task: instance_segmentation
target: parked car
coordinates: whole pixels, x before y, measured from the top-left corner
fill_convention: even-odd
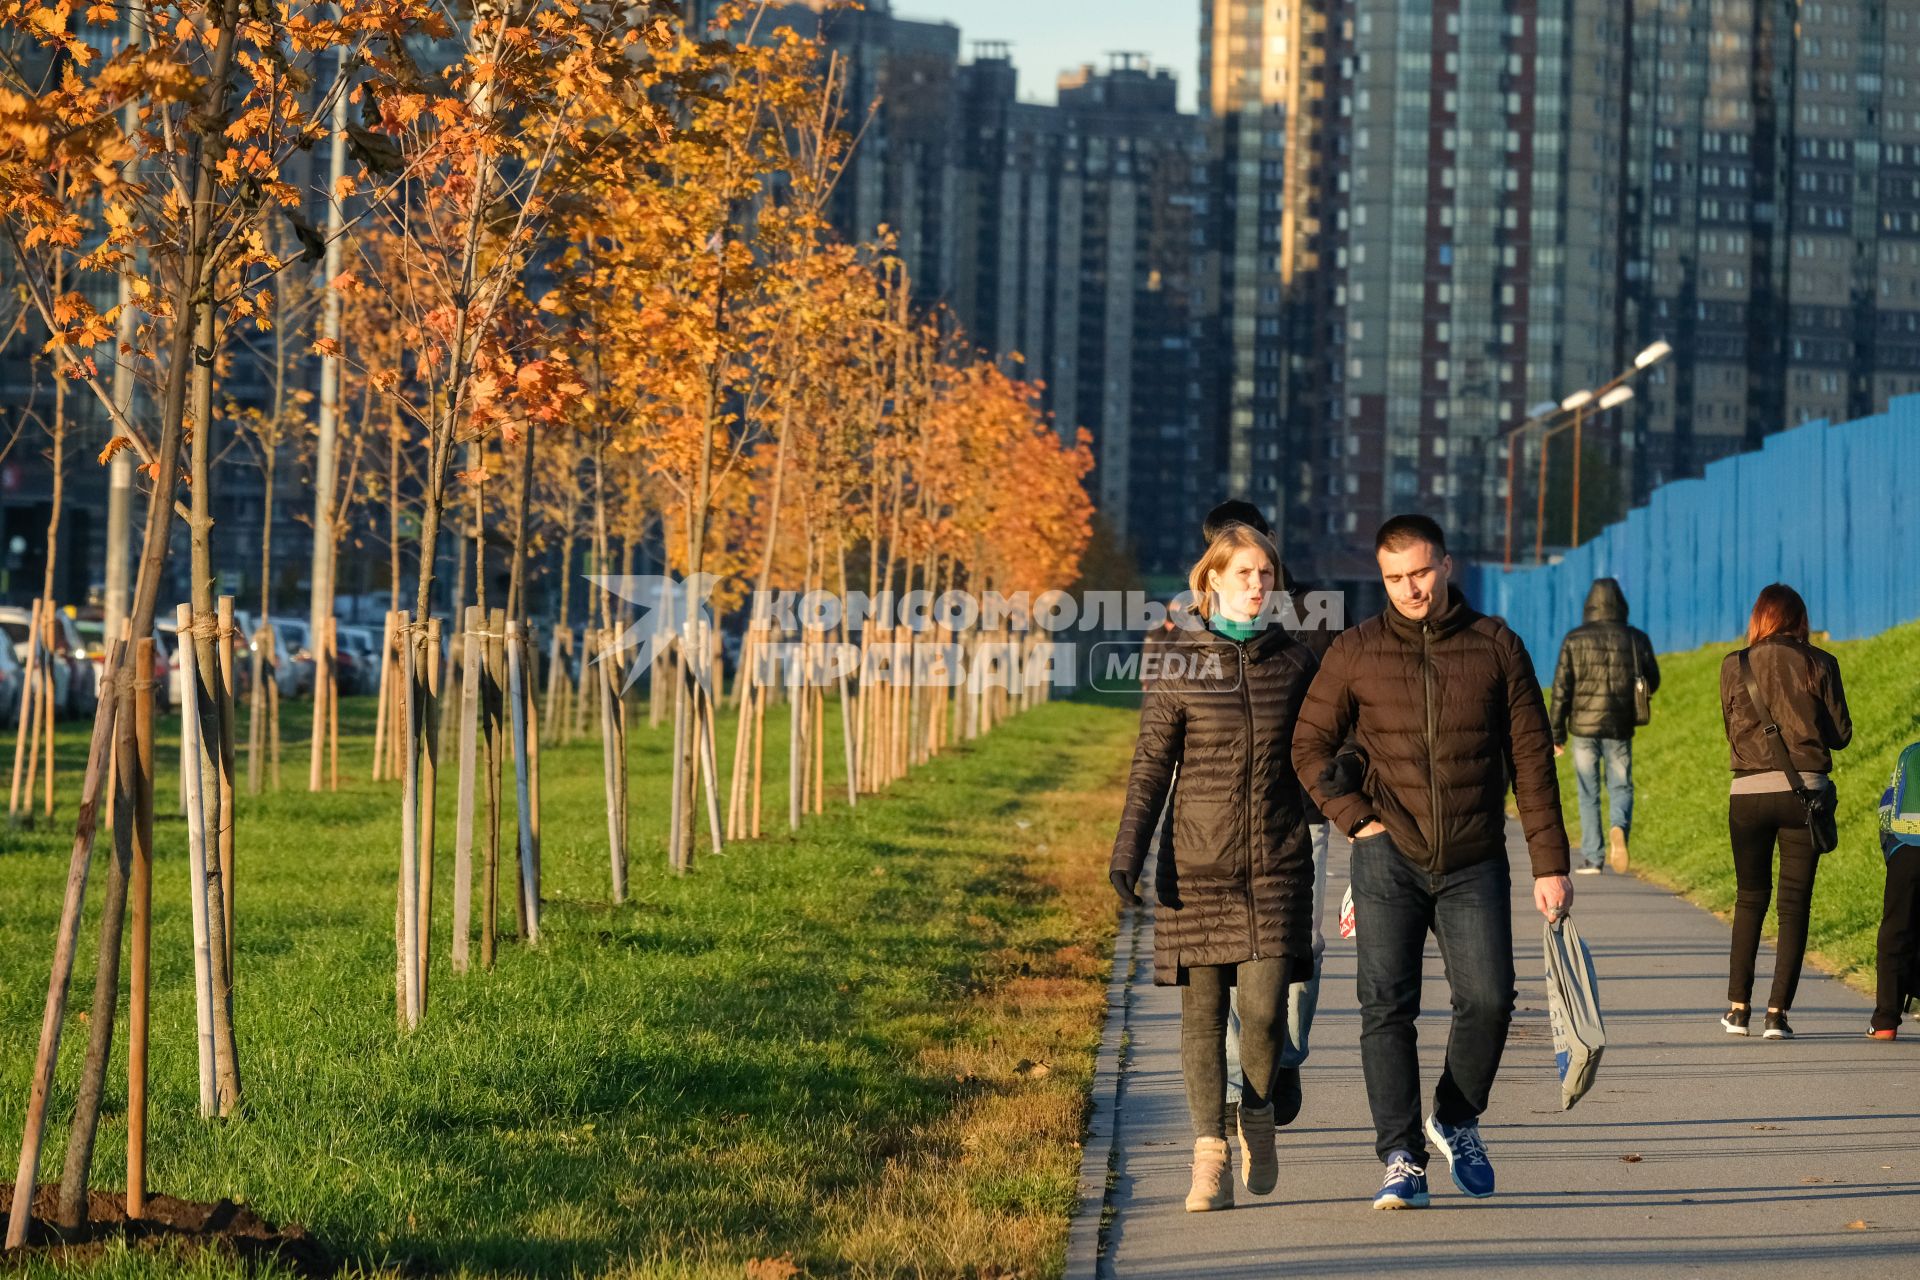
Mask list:
[[[179,674],[173,658],[177,637],[174,633],[175,624],[171,622],[156,622],[155,633],[153,687],[154,711],[157,716],[180,704]],[[104,678],[106,647],[104,643],[105,625],[103,619],[82,617],[74,621],[94,670],[95,689],[99,689]],[[242,692],[246,672],[236,669],[236,697]]]
[[[308,638],[309,629],[305,621],[277,616],[271,617],[272,649],[265,656],[283,698],[308,696],[312,692],[314,680],[314,661]],[[249,651],[258,644],[259,622],[257,616],[245,611],[235,611],[236,626],[249,638]]]
[[[60,717],[91,713],[93,698],[83,696],[74,686],[79,683],[80,667],[86,667],[86,683],[91,686],[91,665],[73,656],[77,646],[70,630],[72,620],[57,612],[54,633],[54,660],[51,665],[54,678],[54,696],[56,715]],[[31,616],[28,608],[0,606],[0,628],[5,630],[14,644],[17,656],[24,669],[29,660]]]
[[[11,725],[17,724],[24,683],[24,669],[14,647],[10,635],[4,628],[0,628],[0,724]]]
[[[75,618],[65,610],[56,610],[54,617],[54,642],[57,655],[71,670],[70,694],[66,705],[67,715],[92,717],[98,702],[98,683],[94,667],[84,642],[78,631]]]
[[[271,620],[280,657],[275,666],[282,697],[305,697],[312,695],[315,678],[315,666],[308,624],[301,620],[275,617]]]
[[[342,690],[350,694],[372,694],[378,691],[381,662],[379,633],[367,627],[340,625],[335,628],[340,655],[342,672]],[[349,681],[346,677],[349,656],[352,660],[353,679]]]

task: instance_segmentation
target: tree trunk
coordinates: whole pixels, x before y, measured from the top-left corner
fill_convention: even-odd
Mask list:
[[[149,507],[139,575],[135,586],[131,635],[150,635],[174,509],[172,498],[177,472],[195,316],[212,305],[212,272],[208,269],[212,243],[216,169],[220,161],[229,109],[238,0],[223,0],[214,24],[215,45],[205,89],[207,128],[194,130],[188,142],[188,170],[192,175],[187,232],[174,315],[174,330],[160,412],[160,442],[154,468],[156,491]],[[71,965],[70,951],[64,968],[57,952],[40,1046],[47,1078],[35,1077],[39,1107],[30,1107],[8,1236],[9,1246],[24,1238],[37,1171],[45,1099]],[[74,858],[83,887],[111,727],[113,700],[107,699],[98,713],[77,826]],[[99,1112],[76,1109],[74,1124],[87,1135],[80,1147],[90,1154]],[[81,1089],[94,1077],[104,1078],[107,1060],[90,1054],[82,1068]],[[96,1010],[111,1011],[117,1003],[117,992],[96,993]],[[108,903],[107,915],[121,914],[124,908]],[[84,1187],[88,1170],[81,1168],[76,1178]],[[110,947],[117,953],[121,939],[113,937]],[[70,898],[77,885],[70,874]],[[136,817],[150,823],[150,812]]]
[[[507,607],[507,618],[518,621],[527,613],[524,594],[527,559],[526,551],[529,522],[529,511],[533,486],[534,426],[531,420],[524,424],[515,518]]]
[[[200,777],[215,782],[202,790],[206,829],[217,842],[231,819],[224,806],[224,788],[220,785],[221,761],[227,753],[222,739],[223,721],[220,703],[220,666],[212,546],[211,484],[212,380],[218,340],[215,311],[210,306],[196,315],[196,345],[192,387],[193,435],[191,457],[191,577],[192,615],[191,642],[194,646],[197,687],[185,692],[198,700],[199,711]],[[227,951],[224,933],[224,882],[216,843],[206,869],[208,900],[213,906],[208,919],[209,943],[213,960],[212,980],[216,1081],[221,1116],[230,1115],[240,1102],[238,1065],[235,1061]]]
[[[344,213],[337,191],[346,171],[348,94],[343,91],[336,96],[332,111],[327,188],[327,215],[323,275],[329,286],[324,289],[321,329],[328,348],[321,358],[316,448],[313,535],[311,554],[309,628],[316,645],[320,644],[324,625],[334,616],[334,547],[331,533],[334,517],[342,359],[338,353],[342,339],[342,295],[329,285],[343,273]],[[323,688],[330,699],[337,676],[329,653],[326,662],[316,662],[315,700],[317,712],[322,705]],[[318,713],[313,726],[309,790],[319,790],[321,745],[325,727]]]

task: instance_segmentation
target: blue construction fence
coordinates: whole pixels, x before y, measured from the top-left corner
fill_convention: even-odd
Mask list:
[[[1753,600],[1763,586],[1779,580],[1796,588],[1807,602],[1813,629],[1843,640],[1868,637],[1920,616],[1920,395],[1895,398],[1887,412],[1834,426],[1818,420],[1768,437],[1761,449],[1712,463],[1701,478],[1672,482],[1653,491],[1646,504],[1553,564],[1504,572],[1498,565],[1470,565],[1464,585],[1475,608],[1504,617],[1523,639],[1544,682],[1550,678],[1562,639],[1579,622],[1593,578],[1618,578],[1629,602],[1632,623],[1647,632],[1657,652],[1682,651],[1743,636]]]

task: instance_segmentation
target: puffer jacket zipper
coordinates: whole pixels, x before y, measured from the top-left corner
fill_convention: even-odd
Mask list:
[[[1433,683],[1432,630],[1430,621],[1422,621],[1422,666],[1425,712],[1425,730],[1430,794],[1429,805],[1432,827],[1432,871],[1437,874],[1444,870],[1444,822],[1441,814],[1435,757],[1436,728]]]
[[[1260,955],[1253,886],[1254,871],[1253,852],[1254,839],[1253,820],[1254,816],[1253,789],[1254,776],[1253,759],[1255,747],[1253,710],[1249,685],[1249,670],[1246,641],[1237,641],[1236,645],[1239,663],[1239,672],[1246,732],[1245,747],[1246,770],[1244,863],[1245,871],[1243,886],[1245,898],[1248,935],[1252,959],[1259,960]]]

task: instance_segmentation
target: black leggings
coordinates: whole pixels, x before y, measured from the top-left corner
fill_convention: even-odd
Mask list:
[[[1226,1083],[1225,1040],[1232,988],[1238,985],[1243,1077],[1242,1107],[1257,1109],[1270,1104],[1273,1080],[1283,1047],[1288,983],[1288,962],[1281,958],[1273,957],[1222,966],[1192,966],[1187,969],[1188,983],[1182,989],[1181,1062],[1195,1138],[1226,1138],[1223,1115]]]
[[[1739,1004],[1750,1003],[1757,950],[1774,882],[1773,865],[1776,839],[1779,847],[1777,957],[1768,1008],[1790,1010],[1803,964],[1808,934],[1811,898],[1818,863],[1807,827],[1806,811],[1796,794],[1782,792],[1730,796],[1729,829],[1737,886],[1730,961],[1729,1002]]]
[[[1920,994],[1920,847],[1901,846],[1887,860],[1883,918],[1878,935],[1877,960],[1877,998],[1871,1024],[1875,1029],[1892,1030],[1898,1027],[1907,998]]]

